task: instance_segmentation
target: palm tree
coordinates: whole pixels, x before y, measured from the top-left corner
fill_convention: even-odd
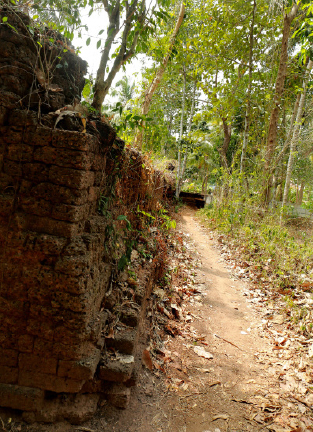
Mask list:
[[[135,82],[132,83],[130,78],[126,75],[122,78],[122,79],[117,82],[116,87],[120,89],[116,92],[119,98],[119,100],[122,104],[124,108],[127,104],[129,100],[133,99],[135,91]]]

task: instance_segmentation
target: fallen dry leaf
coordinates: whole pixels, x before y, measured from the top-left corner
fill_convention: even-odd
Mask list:
[[[214,415],[212,419],[212,421],[214,421],[218,419],[228,420],[229,419],[229,415],[227,414],[216,414],[218,415]]]
[[[150,353],[146,348],[143,352],[142,357],[142,361],[143,365],[149,369],[149,370],[153,370],[153,365]]]
[[[220,385],[221,383],[221,381],[215,381],[211,383],[210,382],[208,386],[211,387],[215,386],[216,385]]]
[[[194,348],[194,352],[199,356],[208,359],[213,359],[213,354],[212,354],[208,352],[202,347],[197,346],[195,347]]]

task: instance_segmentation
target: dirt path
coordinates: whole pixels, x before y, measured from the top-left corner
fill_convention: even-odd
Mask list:
[[[153,372],[141,365],[138,371],[140,381],[132,391],[130,407],[122,412],[105,405],[96,417],[83,427],[66,425],[37,428],[31,427],[27,431],[40,431],[137,432],[235,432],[251,431],[302,432],[311,430],[310,409],[307,403],[301,402],[297,395],[292,396],[285,380],[286,370],[280,350],[276,350],[272,340],[264,327],[270,325],[277,334],[284,334],[281,325],[268,324],[264,318],[267,312],[266,304],[260,307],[255,306],[253,288],[243,281],[232,276],[210,231],[203,227],[192,209],[183,210],[177,230],[187,254],[184,266],[193,284],[193,295],[186,296],[177,311],[180,315],[176,326],[177,334],[165,337],[164,348],[160,355],[164,369],[155,360]],[[144,339],[141,346],[142,351],[148,347],[149,341]],[[181,292],[185,282],[181,280],[182,288],[172,287],[173,291]]]
[[[184,319],[182,335],[173,338],[169,337],[166,343],[166,356],[170,359],[166,372],[166,376],[156,377],[144,369],[141,376],[141,382],[134,391],[130,409],[116,416],[108,424],[112,431],[147,432],[159,432],[164,431],[181,432],[264,431],[294,431],[298,432],[311,429],[298,429],[298,407],[303,414],[306,408],[281,399],[280,384],[278,380],[282,367],[273,364],[279,359],[272,348],[272,342],[262,336],[262,315],[264,311],[256,311],[247,300],[251,296],[248,285],[240,280],[235,280],[225,265],[211,233],[201,225],[193,210],[184,210],[178,229],[187,239],[186,247],[193,250],[194,259],[200,259],[201,263],[196,272],[194,282],[199,294],[190,298],[189,302],[185,303]],[[286,416],[286,411],[294,410],[294,417]],[[208,358],[200,357],[204,349]]]

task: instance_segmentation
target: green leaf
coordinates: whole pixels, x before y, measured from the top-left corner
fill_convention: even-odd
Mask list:
[[[89,46],[90,44],[90,40],[91,42],[90,38],[90,36],[86,41],[86,45]]]
[[[97,49],[99,49],[101,45],[101,43],[103,41],[99,40],[98,40],[97,45]]]
[[[7,22],[8,18],[7,17],[3,17],[2,20],[3,23]]]
[[[123,271],[127,265],[128,264],[128,260],[126,256],[124,255],[123,254],[118,263],[118,269],[119,271]]]
[[[127,220],[127,217],[124,215],[119,215],[117,218],[117,220]]]
[[[99,35],[103,34],[104,30],[103,29],[99,31],[98,35]]]

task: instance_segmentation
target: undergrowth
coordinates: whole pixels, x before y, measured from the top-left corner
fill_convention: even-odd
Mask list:
[[[300,287],[309,280],[313,282],[313,236],[301,226],[298,230],[295,224],[296,220],[292,221],[287,219],[281,224],[279,214],[272,210],[265,211],[250,203],[242,203],[223,200],[223,202],[216,204],[210,209],[201,210],[202,217],[209,223],[210,227],[227,236],[228,240],[239,253],[241,258],[251,262],[262,272],[262,276],[267,279],[277,288],[289,288]]]

